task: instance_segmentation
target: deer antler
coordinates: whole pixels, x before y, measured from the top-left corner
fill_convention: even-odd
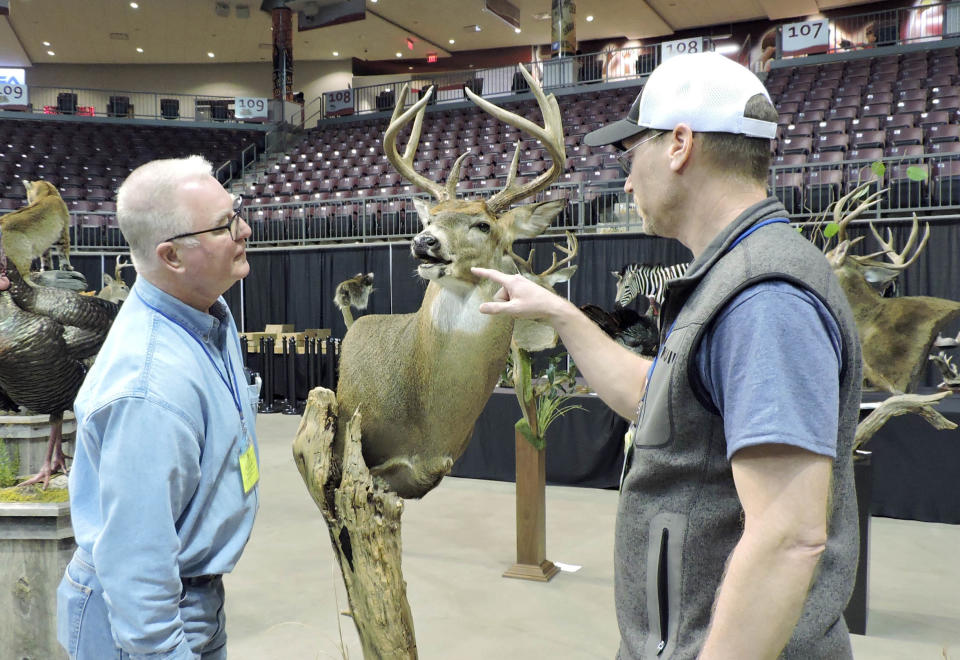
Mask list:
[[[888,228],[887,233],[888,239],[884,240],[871,223],[870,228],[874,236],[884,249],[878,252],[865,256],[847,255],[859,264],[866,266],[879,266],[892,271],[903,271],[915,262],[926,245],[930,236],[930,228],[928,222],[925,226],[925,231],[919,245],[914,249],[919,231],[919,221],[915,213],[910,235],[903,250],[899,252],[893,247],[892,233]],[[880,261],[874,258],[885,254],[890,261]],[[913,250],[912,256],[907,260],[907,255]]]
[[[122,269],[127,267],[131,267],[134,265],[128,261],[124,261],[123,255],[119,255],[116,260],[115,267],[115,271],[114,280],[121,280],[121,273]]]
[[[545,278],[559,270],[563,266],[572,261],[578,253],[578,241],[575,235],[567,230],[566,235],[567,244],[566,247],[558,244],[553,245],[554,249],[562,252],[567,255],[558,261],[556,252],[553,253],[551,266],[541,273],[534,273],[532,264],[534,249],[531,249],[526,259],[520,258],[513,250],[511,246],[508,251],[510,257],[514,260],[518,267],[520,273],[538,280]]]
[[[430,193],[439,201],[445,201],[455,196],[455,190],[462,161],[470,152],[460,155],[451,170],[446,187],[432,181],[416,172],[413,166],[413,158],[418,148],[425,108],[434,90],[433,85],[428,89],[427,93],[412,106],[401,114],[410,87],[406,83],[401,89],[389,124],[383,139],[383,148],[388,160],[399,173],[420,189]],[[399,132],[414,116],[416,117],[402,158],[397,150],[396,139]]]
[[[925,232],[920,244],[909,259],[905,261],[907,254],[913,250],[918,233],[918,217],[914,213],[911,232],[904,249],[899,252],[893,247],[892,231],[887,227],[887,240],[882,239],[875,227],[871,224],[870,229],[876,239],[884,249],[880,254],[886,254],[892,263],[884,263],[884,267],[894,270],[903,270],[915,262],[929,240],[930,234],[929,222],[925,224]]]
[[[834,222],[838,225],[837,240],[839,244],[846,240],[845,234],[845,230],[851,221],[858,217],[865,211],[876,204],[887,189],[881,189],[867,196],[859,205],[845,215],[844,214],[847,205],[850,201],[862,196],[864,191],[873,183],[871,181],[860,185],[850,192],[838,199],[834,207],[833,216]]]
[[[544,119],[543,127],[493,104],[476,95],[468,87],[464,87],[464,91],[469,98],[484,111],[507,124],[519,129],[540,140],[548,152],[552,160],[552,167],[532,181],[521,185],[515,183],[521,143],[517,143],[505,188],[485,202],[492,213],[497,214],[519,200],[533,195],[547,187],[560,176],[566,160],[561,115],[557,101],[553,94],[547,96],[524,66],[520,65],[520,70],[537,100]]]

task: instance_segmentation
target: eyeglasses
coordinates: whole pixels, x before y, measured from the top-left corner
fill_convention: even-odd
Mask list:
[[[182,233],[160,242],[168,242],[179,239],[214,232],[228,231],[232,240],[236,240],[239,224],[239,220],[243,219],[241,214],[243,201],[242,197],[238,195],[234,197],[233,212],[229,219],[226,223],[208,229],[191,232]]]
[[[653,134],[641,140],[628,149],[624,150],[616,156],[617,161],[625,174],[629,176],[632,165],[632,152],[645,143],[663,134],[665,131],[655,131]]]

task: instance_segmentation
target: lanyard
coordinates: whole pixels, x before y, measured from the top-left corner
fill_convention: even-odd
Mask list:
[[[220,379],[230,392],[232,400],[239,414],[242,428],[246,434],[246,425],[238,388],[232,375],[232,363],[229,356],[229,349],[225,347],[224,356],[225,366],[227,371],[226,376],[221,372],[208,348],[200,338],[190,329],[174,318],[165,313],[145,300],[138,290],[137,295],[146,306],[182,329],[201,347]]]
[[[752,226],[741,234],[728,246],[724,252],[726,254],[752,233],[767,225],[778,223],[788,223],[787,218],[777,217],[764,220]],[[643,396],[641,400],[641,405],[645,402],[646,394],[660,354],[663,344],[661,348],[653,360],[651,366],[648,371],[646,383]],[[674,319],[664,338],[664,345],[672,332],[676,319]]]

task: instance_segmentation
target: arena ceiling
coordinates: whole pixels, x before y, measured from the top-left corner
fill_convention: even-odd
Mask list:
[[[80,64],[93,63],[130,64],[237,62],[269,61],[272,57],[271,15],[260,10],[260,0],[84,0],[10,0],[10,16],[0,17],[0,66],[26,66],[44,63]],[[443,57],[451,52],[549,43],[551,39],[550,0],[511,0],[520,10],[521,33],[484,9],[484,0],[366,0],[366,20],[301,32],[294,31],[295,60],[327,60],[357,58],[367,60],[425,57],[429,51]],[[811,15],[829,9],[867,3],[854,0],[576,0],[577,39],[581,41],[623,37],[634,39],[661,38],[683,30],[751,20],[779,20]],[[407,49],[406,38],[413,39],[413,50]],[[337,0],[314,0],[321,6]]]

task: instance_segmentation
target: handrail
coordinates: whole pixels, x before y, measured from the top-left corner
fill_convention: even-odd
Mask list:
[[[192,122],[196,121],[241,124],[248,123],[233,117],[232,108],[235,97],[178,93],[150,92],[58,86],[40,86],[28,85],[29,105],[20,109],[33,114],[66,115],[85,117],[104,117],[160,120],[174,122]]]
[[[829,39],[826,53],[855,51],[885,46],[905,45],[915,43],[941,40],[945,38],[960,36],[960,2],[952,1],[908,7],[903,7],[831,17],[829,21]],[[776,59],[793,59],[805,55],[784,55],[781,47],[782,39],[777,39]]]

